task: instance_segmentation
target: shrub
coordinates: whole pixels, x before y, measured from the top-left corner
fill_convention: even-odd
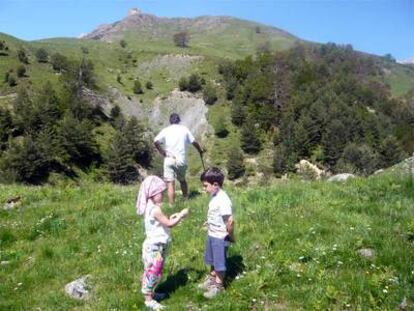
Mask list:
[[[133,90],[135,94],[143,94],[142,86],[140,81],[138,79],[134,81],[134,85]]]
[[[146,87],[148,90],[152,90],[153,88],[153,83],[151,81],[147,81],[146,83]]]
[[[21,65],[17,68],[17,76],[20,77],[24,77],[26,73],[26,69],[25,66]]]
[[[228,173],[228,179],[233,180],[241,177],[244,176],[246,170],[243,161],[243,155],[240,149],[236,147],[233,147],[229,150],[228,155],[228,159],[226,167],[227,167]]]
[[[213,105],[217,100],[217,94],[215,88],[210,84],[208,84],[203,90],[203,99],[207,105]]]
[[[47,63],[48,61],[48,55],[49,57],[47,50],[46,50],[43,48],[39,48],[36,52],[36,57],[38,62],[41,63]]]
[[[179,80],[179,87],[180,91],[186,91],[188,88],[188,82],[187,78],[183,77]]]

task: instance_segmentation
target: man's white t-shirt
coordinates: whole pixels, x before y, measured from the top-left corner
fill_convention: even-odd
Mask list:
[[[179,124],[173,124],[161,130],[159,134],[154,138],[154,142],[160,142],[164,143],[164,148],[166,152],[168,157],[175,157],[177,165],[182,165],[186,164],[186,145],[193,143],[195,139],[187,127]]]
[[[225,222],[224,224],[223,216],[232,216],[232,205],[231,201],[226,192],[221,189],[210,199],[209,205],[207,218],[208,230],[208,235],[212,237],[224,239],[228,234]]]

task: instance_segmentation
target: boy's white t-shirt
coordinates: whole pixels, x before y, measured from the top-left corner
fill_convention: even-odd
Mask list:
[[[208,235],[212,237],[224,239],[228,234],[225,222],[224,224],[223,216],[232,216],[232,204],[230,199],[224,190],[220,189],[215,195],[213,195],[209,203],[208,213],[207,217],[208,231]]]
[[[182,165],[186,164],[186,145],[193,143],[195,139],[192,134],[187,127],[179,124],[173,124],[161,130],[159,134],[154,138],[154,142],[164,142],[164,147],[168,157],[175,157],[177,165]]]
[[[144,216],[145,230],[146,236],[145,243],[152,244],[160,244],[158,243],[167,244],[171,239],[170,228],[161,224],[153,215],[153,211],[156,206],[151,200],[149,200],[146,208]]]

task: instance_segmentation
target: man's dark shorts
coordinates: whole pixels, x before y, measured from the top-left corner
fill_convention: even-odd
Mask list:
[[[204,260],[207,265],[214,266],[214,270],[219,272],[226,271],[226,262],[227,250],[230,243],[226,240],[208,236],[205,249]]]

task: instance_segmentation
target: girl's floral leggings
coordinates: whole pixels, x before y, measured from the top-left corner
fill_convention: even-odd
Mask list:
[[[142,250],[142,257],[144,265],[144,271],[142,279],[142,285],[141,292],[145,295],[153,294],[156,287],[159,283],[162,277],[163,266],[164,264],[166,252],[166,244],[148,244],[144,243]]]

